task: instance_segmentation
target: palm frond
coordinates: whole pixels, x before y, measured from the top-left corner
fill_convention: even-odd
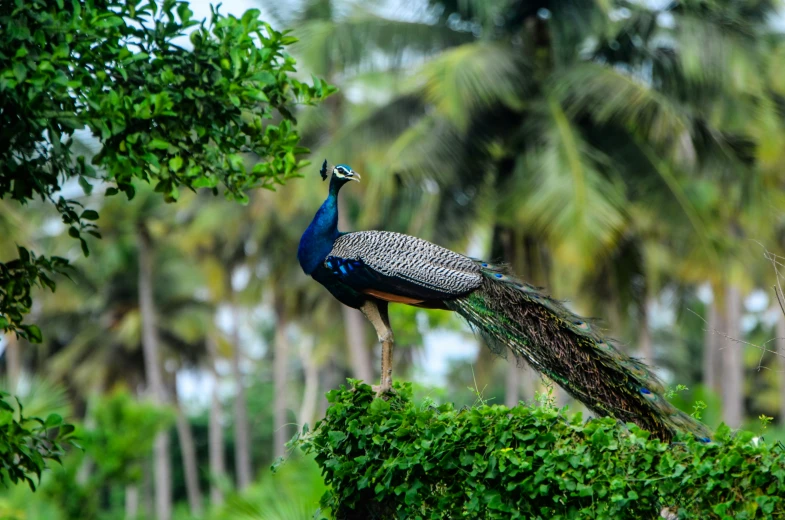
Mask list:
[[[348,122],[340,128],[322,148],[327,149],[341,157],[349,157],[362,156],[372,147],[383,149],[396,140],[404,132],[419,121],[425,114],[426,106],[421,97],[415,93],[409,93],[398,96],[380,107],[372,107],[368,110],[364,110],[360,117]],[[323,150],[318,150],[317,156],[323,155]]]
[[[498,105],[514,110],[521,110],[525,105],[525,99],[534,89],[531,66],[525,60],[519,50],[506,45],[482,42],[476,42],[451,49],[442,53],[422,68],[417,78],[422,82],[425,100],[432,104],[438,114],[460,130],[466,131],[473,115]]]
[[[521,184],[507,193],[526,193],[523,200],[513,200],[509,197],[502,199],[502,210],[513,211],[518,221],[525,224],[527,229],[545,236],[554,249],[554,255],[561,264],[586,269],[590,268],[616,240],[625,223],[623,188],[603,174],[600,166],[608,167],[606,158],[587,144],[555,98],[547,100],[547,112],[541,114],[542,133],[538,127],[531,134],[531,144],[526,153],[519,156],[515,180]]]
[[[328,77],[337,73],[396,68],[402,64],[469,41],[472,37],[436,25],[387,19],[369,12],[360,12],[345,20],[326,20],[320,19],[305,21],[294,30],[294,35],[300,40],[290,50],[311,73]]]
[[[664,143],[682,134],[690,128],[690,113],[689,109],[660,93],[642,79],[611,66],[594,63],[587,63],[556,74],[551,81],[552,91],[570,115],[587,113],[599,124],[613,123],[618,124],[634,132],[641,131],[646,138],[656,143]]]
[[[719,85],[727,93],[760,95],[765,89],[765,68],[760,59],[766,54],[761,52],[755,47],[762,45],[752,34],[744,34],[702,17],[684,15],[677,18],[678,22],[669,34],[673,39],[673,43],[682,71],[686,78],[699,85]]]

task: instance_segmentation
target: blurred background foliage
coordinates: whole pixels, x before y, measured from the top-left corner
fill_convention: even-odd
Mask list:
[[[673,400],[686,411],[703,400],[705,422],[760,430],[759,415],[774,417],[765,437],[785,440],[785,317],[772,288],[783,282],[785,245],[785,20],[781,4],[764,0],[680,0],[675,2],[606,0],[303,0],[288,2],[224,3],[234,15],[255,6],[276,29],[292,28],[299,41],[290,47],[303,80],[313,73],[340,88],[322,104],[298,110],[296,127],[315,161],[347,162],[364,178],[341,195],[342,230],[378,228],[414,234],[470,255],[507,262],[529,282],[546,287],[582,315],[595,316],[606,330],[655,367],[669,386],[687,385]],[[88,240],[92,255],[85,259],[54,211],[34,201],[22,208],[7,199],[0,204],[0,223],[7,235],[44,253],[67,251],[74,269],[53,293],[37,292],[31,319],[44,333],[41,345],[6,336],[0,361],[8,374],[4,386],[42,416],[54,410],[78,424],[84,450],[71,450],[61,466],[46,473],[37,496],[21,485],[0,490],[0,518],[154,518],[160,501],[173,503],[173,518],[311,519],[324,488],[315,464],[283,449],[295,431],[324,415],[326,391],[350,377],[373,381],[379,376],[376,337],[357,312],[342,307],[300,271],[294,256],[299,238],[327,192],[314,167],[274,191],[252,190],[245,206],[208,193],[180,192],[178,204],[167,204],[142,182],[133,201],[75,195],[76,199],[99,209],[102,240]],[[492,357],[457,318],[448,314],[399,306],[390,310],[398,341],[396,374],[416,381],[416,396],[464,406],[481,399],[510,404],[532,399],[542,383],[531,370]],[[157,364],[168,398],[164,406],[147,402],[146,363]],[[165,458],[153,457],[155,438],[171,445]],[[155,360],[144,354],[152,336],[161,347]],[[95,153],[95,143],[82,135],[79,153]],[[269,465],[282,455],[289,459],[272,475]],[[557,391],[559,402],[580,409]],[[197,16],[208,8],[190,3]]]

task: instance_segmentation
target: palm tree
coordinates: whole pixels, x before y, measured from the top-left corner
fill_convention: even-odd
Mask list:
[[[139,277],[139,300],[142,328],[142,343],[145,365],[145,376],[150,394],[154,403],[162,405],[169,401],[164,385],[160,364],[159,338],[156,329],[157,315],[153,295],[153,244],[144,223],[140,223],[138,233]],[[167,520],[171,519],[172,502],[170,457],[168,432],[163,431],[157,434],[154,445],[155,506],[156,518],[160,520]]]
[[[217,309],[222,305],[230,309],[232,314],[231,329],[228,333],[228,341],[231,346],[230,364],[235,391],[233,410],[236,483],[239,490],[249,486],[252,477],[251,432],[248,418],[245,379],[242,369],[243,353],[240,336],[243,304],[242,296],[233,284],[233,278],[241,269],[247,269],[249,261],[245,248],[255,224],[246,207],[238,206],[227,207],[223,204],[215,204],[210,195],[203,195],[198,197],[185,218],[188,224],[177,238],[177,247],[186,254],[197,259],[197,265],[208,300]],[[211,460],[216,464],[212,477],[220,480],[223,470],[222,456],[212,450]],[[212,373],[219,354],[217,347],[210,361],[210,370]],[[216,338],[216,346],[222,334],[214,325],[212,333]],[[218,421],[220,413],[217,407],[210,412],[214,421]],[[210,445],[217,451],[222,443],[214,437]],[[211,422],[211,430],[216,436],[220,430],[219,425]],[[212,400],[214,408],[219,405],[217,397]],[[217,496],[219,491],[215,487],[212,495]]]
[[[161,367],[166,360],[178,366],[197,363],[206,356],[202,315],[209,307],[192,297],[194,274],[183,266],[182,259],[169,244],[162,247],[160,236],[167,233],[165,222],[171,218],[170,207],[159,203],[146,192],[139,192],[137,204],[125,205],[107,204],[104,210],[109,222],[101,228],[107,239],[94,245],[90,268],[77,261],[72,277],[76,283],[65,282],[56,294],[42,300],[41,321],[50,333],[50,339],[42,346],[49,351],[46,369],[52,377],[67,382],[77,398],[121,384],[136,391],[146,381],[148,395],[155,403],[173,405],[178,416],[177,429],[185,469],[186,489],[193,514],[199,514],[202,501],[197,479],[197,466],[190,427],[180,408],[173,379],[177,374],[163,374]],[[167,430],[158,434],[155,445],[156,513],[163,518],[171,515],[172,484]],[[129,500],[129,510],[135,510],[134,499]],[[138,270],[137,279],[127,275]]]

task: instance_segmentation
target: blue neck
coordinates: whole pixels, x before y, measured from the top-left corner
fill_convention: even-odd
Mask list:
[[[303,270],[307,274],[312,274],[325,259],[331,250],[334,242],[340,234],[337,228],[338,218],[338,209],[337,198],[340,189],[345,182],[333,176],[330,182],[329,195],[317,212],[314,218],[302,236],[300,242],[298,250],[298,259]]]

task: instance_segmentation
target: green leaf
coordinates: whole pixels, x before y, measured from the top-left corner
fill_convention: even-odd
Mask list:
[[[92,221],[95,221],[99,219],[99,214],[94,210],[84,210],[79,218]]]
[[[331,431],[328,435],[332,445],[336,446],[346,439],[347,437],[345,433],[340,431]]]
[[[35,325],[25,325],[23,328],[26,333],[28,340],[33,343],[42,343],[42,335],[40,329]]]
[[[44,427],[45,426],[47,429],[52,428],[59,426],[63,424],[63,419],[60,415],[56,414],[51,414],[46,418]]]
[[[13,71],[15,78],[16,76],[17,81],[21,82],[25,80],[27,76],[27,68],[20,62],[16,62],[13,66]]]
[[[176,156],[169,160],[169,167],[171,171],[176,172],[180,171],[183,165],[183,161],[182,157],[178,156]]]
[[[78,181],[79,184],[82,188],[84,193],[89,196],[92,192],[93,187],[87,180],[84,176],[79,176]]]
[[[171,146],[168,142],[158,138],[155,138],[150,141],[149,146],[150,148],[162,150],[166,150]]]

